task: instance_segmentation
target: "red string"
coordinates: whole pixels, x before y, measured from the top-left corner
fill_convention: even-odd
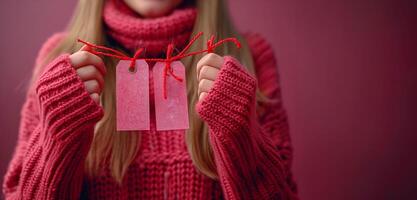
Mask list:
[[[174,74],[171,64],[174,61],[176,61],[186,57],[195,55],[207,52],[208,53],[212,53],[215,48],[226,42],[233,42],[237,48],[242,48],[240,43],[235,37],[226,38],[214,43],[215,38],[213,34],[207,42],[207,49],[193,52],[186,54],[185,52],[189,50],[192,45],[203,33],[202,31],[195,35],[181,52],[174,56],[172,56],[174,44],[169,44],[167,48],[166,58],[139,58],[140,54],[143,52],[143,48],[138,49],[132,58],[122,52],[114,49],[103,46],[92,44],[88,42],[78,39],[78,41],[90,47],[90,52],[96,55],[100,55],[105,56],[116,58],[122,60],[131,60],[129,70],[134,70],[137,59],[142,59],[149,62],[165,62],[165,65],[163,73],[163,93],[165,100],[167,97],[167,91],[166,86],[167,76],[170,75],[179,82],[183,81],[183,79]]]

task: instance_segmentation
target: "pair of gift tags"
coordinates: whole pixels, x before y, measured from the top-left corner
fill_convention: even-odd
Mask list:
[[[129,70],[131,61],[127,60],[121,60],[116,67],[116,106],[117,118],[116,122],[118,131],[137,130],[150,130],[150,108],[149,77],[150,73],[149,65],[143,60],[136,60],[134,72]],[[173,61],[170,65],[175,74],[183,79],[179,81],[170,76],[166,77],[166,82],[164,82],[164,78],[165,62],[156,62],[151,72],[153,77],[156,126],[156,130],[180,130],[189,128],[187,94],[186,95],[185,69],[184,65],[179,61]],[[163,88],[166,83],[166,98],[164,99]]]

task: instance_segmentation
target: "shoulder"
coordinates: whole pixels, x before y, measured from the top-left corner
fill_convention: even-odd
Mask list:
[[[53,34],[46,39],[41,46],[37,54],[33,71],[32,77],[32,81],[34,81],[43,70],[44,66],[42,65],[45,60],[50,52],[59,45],[60,42],[65,38],[67,34],[64,32],[59,32]]]
[[[279,74],[278,66],[274,51],[272,47],[268,41],[261,34],[257,33],[245,33],[243,35],[250,50],[253,60],[255,73],[258,80],[258,86],[260,90],[270,97],[274,95],[274,91],[278,91],[280,87]]]
[[[41,74],[45,67],[43,63],[50,52],[59,45],[60,42],[65,38],[67,34],[64,32],[59,32],[53,34],[46,39],[43,43],[38,51],[37,56],[34,63],[34,68],[33,66],[31,77],[28,83],[29,85],[29,91],[33,90],[32,86],[34,82],[38,79],[39,75]]]
[[[63,39],[65,38],[66,34],[65,32],[59,32],[53,34],[46,39],[41,46],[40,51],[39,49],[38,54],[36,60],[36,65],[37,65],[43,62],[43,61],[46,57],[62,40]]]
[[[243,36],[246,40],[248,44],[251,49],[254,48],[254,50],[258,48],[257,47],[259,44],[262,47],[270,46],[269,42],[267,40],[262,34],[255,32],[245,32],[241,34],[243,35]]]
[[[259,33],[252,32],[242,33],[247,43],[252,55],[255,65],[262,65],[264,61],[265,62],[271,62],[271,61],[275,62],[275,58],[274,51],[271,45],[264,36]]]

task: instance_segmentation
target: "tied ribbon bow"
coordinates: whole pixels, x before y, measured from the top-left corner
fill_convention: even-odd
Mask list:
[[[207,49],[202,50],[189,53],[186,53],[192,45],[204,32],[200,32],[193,37],[182,51],[176,55],[172,55],[174,48],[174,44],[172,43],[167,46],[166,58],[140,58],[140,54],[143,52],[143,48],[140,48],[135,52],[133,58],[117,50],[108,47],[97,45],[78,39],[78,42],[82,43],[86,45],[90,48],[89,52],[98,55],[111,57],[116,58],[122,60],[130,60],[131,62],[129,68],[130,71],[134,71],[135,69],[136,60],[141,59],[150,62],[164,62],[165,66],[163,72],[163,95],[166,100],[167,94],[166,84],[167,76],[171,75],[175,80],[182,82],[183,79],[174,74],[171,64],[174,61],[176,61],[186,57],[195,55],[207,52],[208,53],[213,53],[215,48],[226,42],[233,42],[238,49],[241,48],[241,44],[237,39],[233,37],[222,39],[215,43],[215,38],[213,34],[207,42]]]

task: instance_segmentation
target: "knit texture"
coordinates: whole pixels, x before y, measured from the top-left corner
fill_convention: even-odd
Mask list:
[[[146,56],[156,56],[164,50],[166,49],[168,44],[174,43],[178,49],[185,46],[192,32],[195,20],[196,20],[196,9],[192,7],[188,7],[176,9],[171,13],[169,15],[153,19],[145,19],[140,17],[123,3],[123,1],[115,0],[106,1],[106,2],[103,12],[103,19],[107,29],[107,33],[118,42],[130,51],[134,51],[145,46]]]
[[[185,142],[185,131],[156,131],[155,126],[153,97],[151,100],[151,131],[141,131],[141,141],[138,155],[129,168],[122,185],[118,185],[111,176],[107,166],[96,177],[87,176],[84,171],[85,160],[93,138],[94,125],[103,117],[103,109],[90,98],[83,83],[70,63],[68,54],[62,54],[44,67],[35,68],[33,73],[36,78],[27,92],[26,100],[22,108],[18,142],[3,183],[3,192],[7,199],[76,199],[80,197],[93,199],[297,199],[297,189],[292,177],[291,169],[292,151],[286,112],[282,105],[281,92],[277,67],[272,49],[263,38],[255,34],[247,34],[246,38],[249,44],[255,62],[256,76],[252,75],[233,57],[225,56],[225,61],[212,88],[205,99],[196,105],[196,109],[201,118],[208,124],[210,141],[214,154],[219,180],[213,180],[198,172],[191,161]],[[51,50],[64,35],[56,35],[47,41],[41,49],[37,60],[36,67],[43,59],[47,52]],[[260,89],[269,100],[255,106],[256,88]],[[150,95],[154,95],[154,87],[150,84]]]

